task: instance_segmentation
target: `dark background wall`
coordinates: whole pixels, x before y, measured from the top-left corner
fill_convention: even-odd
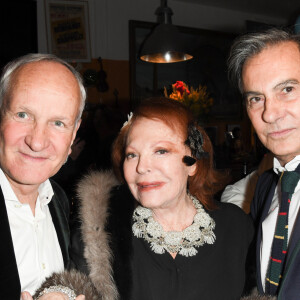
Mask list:
[[[18,1],[0,1],[0,29],[1,27],[0,36],[0,69],[9,61],[19,56],[32,52],[37,52],[37,5],[35,0],[20,0]]]

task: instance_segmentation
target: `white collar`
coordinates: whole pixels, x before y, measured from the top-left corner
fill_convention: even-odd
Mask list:
[[[20,203],[13,190],[5,174],[4,173],[0,167],[0,182],[3,194],[5,201],[15,201]],[[42,205],[46,205],[51,201],[52,197],[54,194],[52,186],[49,180],[49,179],[39,185],[38,191],[40,202]]]
[[[284,166],[282,167],[280,163],[277,158],[274,157],[273,165],[273,169],[276,174],[280,173],[284,171],[294,171],[297,167],[300,162],[300,155],[297,155],[294,159],[289,162]]]

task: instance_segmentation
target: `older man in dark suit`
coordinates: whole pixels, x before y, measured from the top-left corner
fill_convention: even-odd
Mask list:
[[[60,168],[71,152],[71,147],[79,127],[86,95],[80,76],[74,68],[62,60],[52,55],[45,54],[30,54],[12,61],[4,70],[0,82],[0,112],[1,116],[0,151],[0,238],[1,242],[0,253],[0,299],[20,299],[21,292],[34,293],[44,279],[56,271],[60,271],[69,266],[69,230],[68,223],[69,203],[62,189],[56,184],[49,180]]]

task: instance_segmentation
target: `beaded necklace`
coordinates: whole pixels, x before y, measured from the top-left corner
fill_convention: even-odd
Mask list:
[[[151,209],[146,208],[139,206],[136,208],[133,214],[133,220],[134,222],[132,228],[134,236],[138,238],[143,238],[149,243],[152,250],[158,254],[162,254],[166,251],[170,253],[176,253],[187,257],[196,255],[198,251],[195,249],[207,243],[207,244],[214,244],[216,237],[213,231],[215,227],[215,222],[205,211],[203,207],[196,198],[189,194],[190,197],[197,211],[192,224],[180,232],[176,231],[172,231],[168,232],[164,231],[162,226],[154,219]]]

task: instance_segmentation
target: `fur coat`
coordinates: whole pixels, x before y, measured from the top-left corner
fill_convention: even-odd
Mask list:
[[[129,210],[124,198],[132,198],[119,184],[117,180],[111,171],[104,172],[93,172],[87,175],[79,182],[77,190],[78,198],[80,201],[79,218],[75,220],[72,225],[72,234],[70,254],[73,270],[54,275],[47,279],[36,293],[36,297],[44,288],[54,285],[60,285],[67,286],[73,289],[77,295],[81,294],[85,294],[87,300],[103,299],[104,300],[112,300],[119,299],[119,291],[123,290],[125,294],[128,287],[129,254],[125,249],[130,248],[130,241],[124,237],[131,235],[127,228],[122,226],[123,221],[131,219],[127,217],[132,214],[133,208],[133,201],[129,206]],[[124,252],[120,257],[112,259],[112,253],[119,253]],[[113,270],[123,269],[125,272],[118,272],[118,276],[113,276]],[[121,195],[123,202],[117,203]],[[119,241],[116,246],[117,239]]]
[[[37,292],[37,294],[45,288],[54,285],[60,285],[67,286],[74,290],[77,295],[82,294],[86,295],[86,300],[94,300],[98,299],[109,300],[115,300],[120,299],[120,293],[123,299],[129,299],[126,295],[126,291],[130,290],[130,268],[129,264],[131,251],[131,216],[135,206],[134,201],[127,188],[122,188],[111,171],[106,172],[94,172],[84,177],[79,184],[77,191],[81,204],[78,222],[75,222],[71,245],[70,256],[77,271],[73,270],[59,274],[55,274],[49,278]],[[241,299],[248,300],[254,300],[277,299],[264,296],[254,295]]]

